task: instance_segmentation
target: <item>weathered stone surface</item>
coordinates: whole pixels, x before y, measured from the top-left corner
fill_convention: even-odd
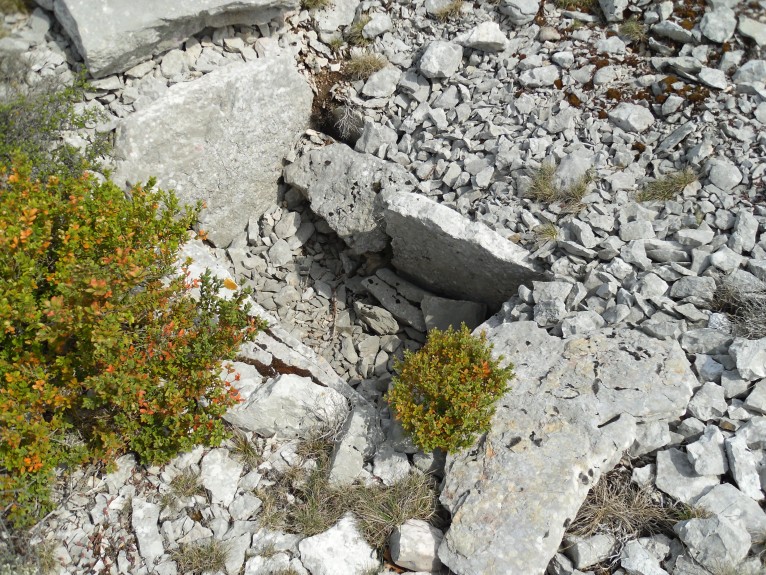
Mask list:
[[[139,551],[147,565],[153,565],[155,559],[162,555],[164,551],[161,534],[159,533],[158,522],[160,510],[159,506],[142,498],[134,497],[132,503],[131,523],[138,545]]]
[[[673,448],[657,453],[657,468],[656,487],[675,498],[685,503],[690,503],[711,487],[719,483],[719,477],[715,475],[699,475],[695,470],[684,452]]]
[[[198,0],[194,2],[178,2],[174,0],[135,0],[128,2],[121,0],[54,0],[55,15],[83,57],[90,72],[95,78],[126,70],[156,54],[175,48],[189,36],[206,28],[240,24],[253,24],[266,23],[287,11],[295,9],[299,6],[298,0]]]
[[[507,43],[507,38],[500,29],[499,25],[494,22],[487,21],[480,24],[468,31],[458,35],[455,39],[456,43],[465,47],[488,52],[498,52],[503,50]]]
[[[472,301],[454,300],[428,294],[422,299],[421,306],[427,331],[436,328],[443,331],[452,326],[456,331],[464,322],[471,331],[480,324],[486,317],[486,306]]]
[[[605,331],[563,340],[548,334],[532,322],[503,323],[495,317],[477,329],[486,331],[496,353],[515,365],[516,378],[511,382],[511,391],[498,401],[490,432],[476,448],[448,457],[441,501],[451,511],[453,522],[438,552],[442,562],[458,573],[542,573],[559,546],[567,519],[573,519],[587,493],[602,474],[610,470],[636,438],[636,422],[674,418],[684,412],[696,380],[678,343],[658,341],[635,331]]]
[[[353,409],[343,427],[335,444],[331,462],[329,481],[333,484],[340,485],[351,485],[360,476],[365,460],[372,457],[378,444],[382,443],[383,437],[378,419],[373,406],[363,405]]]
[[[118,130],[115,146],[116,167],[115,182],[141,182],[155,175],[159,187],[174,190],[183,203],[193,204],[202,199],[208,206],[202,214],[201,225],[216,246],[225,247],[245,229],[249,217],[261,214],[276,203],[280,161],[307,126],[312,100],[311,90],[296,69],[290,58],[261,58],[246,64],[227,66],[193,82],[174,85],[152,104],[130,116]]]
[[[243,470],[243,465],[229,456],[228,449],[213,449],[205,455],[201,463],[200,480],[202,484],[211,494],[211,501],[226,506],[231,505],[237,490],[238,479]]]
[[[441,563],[437,556],[437,550],[443,538],[443,533],[423,520],[409,520],[401,526],[395,529],[390,538],[391,558],[396,565],[415,571],[422,571],[429,572],[438,571],[441,567]]]
[[[356,527],[353,515],[349,513],[330,529],[322,533],[302,540],[299,544],[300,558],[304,566],[309,570],[312,575],[337,575],[341,572],[345,575],[363,575],[379,567],[375,550],[370,547],[362,537]]]
[[[291,57],[261,58],[253,62],[225,67],[192,82],[176,84],[150,105],[128,117],[118,130],[115,147],[116,166],[115,182],[143,182],[155,176],[159,187],[174,190],[183,203],[193,204],[202,199],[207,205],[201,216],[201,226],[216,246],[225,247],[244,230],[250,217],[260,215],[276,203],[281,160],[308,125],[312,95],[310,88],[298,72]]]
[[[710,569],[716,569],[723,565],[735,566],[739,564],[748,553],[751,543],[750,535],[741,527],[715,516],[707,518],[696,518],[681,522],[674,526],[674,530],[689,549],[690,555],[702,565]]]
[[[480,223],[472,222],[448,207],[437,203],[425,197],[410,193],[397,193],[387,197],[383,213],[387,234],[392,238],[393,264],[399,271],[438,294],[453,298],[486,303],[490,308],[497,309],[517,291],[519,285],[537,279],[538,273],[529,258],[527,252]]]
[[[314,430],[324,425],[335,423],[345,417],[347,409],[346,399],[335,390],[317,385],[308,378],[290,374],[284,374],[269,380],[254,393],[247,402],[239,406],[236,412],[228,412],[227,419],[237,426],[270,438],[275,434],[281,437],[305,437]]]
[[[742,527],[750,533],[762,533],[766,528],[766,514],[756,501],[746,495],[729,483],[722,483],[713,487],[695,502],[696,506]]]
[[[737,369],[743,378],[750,380],[766,377],[766,338],[762,338],[757,340],[750,340],[742,338],[737,338],[729,348],[729,352],[736,362]]]
[[[461,66],[462,61],[463,49],[460,45],[450,42],[437,40],[431,42],[426,48],[419,62],[419,69],[422,75],[428,78],[447,78],[455,74]]]
[[[313,211],[323,217],[356,254],[381,251],[387,246],[388,239],[380,223],[380,216],[382,191],[412,189],[412,177],[398,164],[382,160],[372,155],[356,152],[344,144],[333,144],[305,153],[298,161],[286,167],[284,173],[285,182],[299,189],[310,201]]]

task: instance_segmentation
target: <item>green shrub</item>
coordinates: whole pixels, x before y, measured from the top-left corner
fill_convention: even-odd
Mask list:
[[[191,283],[186,275],[173,273],[180,245],[188,239],[188,230],[200,209],[181,209],[174,194],[153,189],[153,183],[132,189],[130,198],[111,181],[100,182],[86,172],[78,176],[52,176],[43,182],[32,177],[30,164],[19,160],[0,172],[0,506],[17,527],[31,523],[48,508],[48,489],[56,466],[94,460],[109,462],[122,452],[133,451],[144,461],[159,463],[199,443],[217,444],[225,437],[221,415],[239,399],[230,384],[231,374],[222,380],[218,360],[232,359],[242,341],[251,339],[262,324],[243,309],[248,294],[207,274]],[[228,301],[218,296],[224,286],[234,295]],[[192,297],[192,287],[199,287],[199,299]]]
[[[70,85],[64,85],[56,78],[44,78],[31,87],[26,84],[24,79],[29,70],[28,65],[16,54],[0,55],[0,84],[4,89],[3,97],[0,101],[0,160],[5,166],[10,163],[13,154],[22,152],[32,164],[34,174],[44,176],[65,172],[69,175],[77,175],[85,168],[97,167],[98,160],[109,150],[109,141],[106,134],[93,133],[88,135],[84,128],[95,125],[105,118],[93,108],[76,108],[75,104],[84,101],[88,86],[82,75]],[[85,136],[84,147],[78,148],[65,142],[65,136],[77,132],[80,137]]]
[[[508,381],[513,375],[513,366],[500,367],[501,358],[494,360],[491,355],[492,346],[487,344],[485,335],[473,336],[464,323],[458,332],[451,328],[443,332],[437,329],[430,331],[424,347],[415,353],[405,352],[404,360],[395,367],[398,372],[387,398],[396,417],[418,446],[425,451],[441,448],[449,452],[470,446],[474,440],[475,434],[487,431],[495,408],[495,403],[507,390]]]

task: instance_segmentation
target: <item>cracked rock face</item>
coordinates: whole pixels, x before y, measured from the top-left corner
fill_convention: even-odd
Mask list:
[[[495,353],[514,364],[516,376],[509,392],[499,402],[490,433],[475,448],[448,458],[441,502],[451,511],[453,522],[438,552],[443,563],[458,573],[543,573],[557,549],[566,528],[576,514],[590,488],[617,463],[622,454],[637,437],[636,423],[670,420],[681,415],[686,408],[696,379],[678,343],[660,341],[631,330],[607,330],[565,340],[552,336],[532,322],[502,323],[496,316],[477,329],[486,331]]]
[[[327,222],[356,254],[381,251],[387,246],[388,239],[381,224],[381,195],[387,191],[396,191],[413,187],[412,177],[400,165],[379,159],[371,155],[357,152],[343,144],[333,144],[312,151],[304,155],[296,162],[288,166],[284,172],[285,182],[301,191],[310,202],[313,210],[324,218]]]
[[[521,285],[538,277],[538,271],[528,258],[529,253],[482,224],[470,221],[455,211],[420,195],[402,192],[388,196],[383,214],[387,233],[392,239],[394,266],[426,287],[449,297],[485,303],[491,308],[498,309]]]

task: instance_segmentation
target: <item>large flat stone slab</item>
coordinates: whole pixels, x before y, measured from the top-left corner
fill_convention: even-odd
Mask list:
[[[410,174],[400,165],[380,159],[372,155],[354,151],[344,144],[337,143],[308,152],[284,170],[285,183],[301,191],[310,202],[312,210],[326,220],[328,224],[346,243],[355,254],[383,251],[388,244],[388,238],[381,223],[381,199],[387,192],[414,188],[414,182]]]
[[[539,278],[539,272],[530,259],[527,251],[506,239],[483,224],[470,221],[457,212],[428,198],[412,193],[400,192],[386,196],[383,214],[387,233],[392,239],[393,265],[406,276],[437,294],[454,299],[485,303],[494,311],[517,292],[518,286]]]
[[[173,0],[54,0],[53,7],[55,15],[83,58],[91,74],[97,78],[126,70],[156,54],[175,48],[192,35],[208,27],[216,28],[231,25],[249,25],[266,23],[299,6],[299,0],[196,0],[192,2]]]
[[[684,413],[696,379],[680,346],[675,342],[655,340],[639,332],[607,330],[565,340],[552,336],[532,322],[503,323],[497,316],[476,329],[485,331],[496,352],[515,365],[516,378],[511,382],[511,389],[498,403],[490,432],[473,447],[448,458],[440,501],[452,512],[452,523],[439,550],[439,558],[456,573],[491,575],[542,575],[557,550],[567,526],[573,520],[588,492],[603,474],[612,469],[636,438],[636,423],[676,418]]]
[[[235,236],[243,232],[250,217],[258,217],[277,202],[277,181],[281,173],[281,161],[308,125],[312,96],[311,90],[289,56],[279,56],[221,68],[195,81],[174,85],[152,104],[128,117],[118,130],[115,147],[116,161],[115,182],[144,182],[154,175],[160,188],[175,190],[182,202],[193,204],[201,199],[207,206],[202,215],[201,226],[215,246],[226,247]]]

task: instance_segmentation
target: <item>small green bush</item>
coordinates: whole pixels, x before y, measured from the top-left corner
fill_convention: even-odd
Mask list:
[[[494,360],[491,354],[492,345],[487,345],[485,334],[474,337],[464,323],[457,332],[451,328],[443,332],[437,329],[430,331],[425,346],[415,353],[405,352],[404,360],[395,366],[398,373],[387,399],[396,417],[418,446],[426,452],[439,448],[452,452],[471,445],[476,434],[488,431],[496,402],[508,389],[508,381],[513,375],[513,366],[500,367],[501,358]]]
[[[93,132],[89,136],[84,128],[95,125],[105,117],[93,108],[77,108],[76,104],[84,101],[88,86],[82,75],[70,85],[62,85],[58,79],[42,79],[32,87],[26,85],[24,78],[29,71],[28,66],[17,54],[0,55],[0,83],[4,88],[3,97],[0,101],[0,162],[7,166],[11,161],[13,154],[21,153],[30,161],[34,175],[44,177],[53,174],[79,175],[86,168],[98,168],[98,161],[109,151],[110,145],[107,135]],[[66,143],[65,136],[75,132],[86,138],[81,149]]]
[[[151,187],[134,187],[129,197],[111,181],[100,182],[86,172],[78,176],[52,176],[43,182],[31,176],[31,165],[20,160],[3,170],[0,163],[0,508],[17,528],[33,522],[49,508],[48,491],[57,466],[95,460],[109,463],[119,454],[133,450],[143,461],[160,463],[200,443],[217,444],[225,437],[221,415],[239,399],[231,383],[233,375],[221,380],[219,360],[232,359],[241,342],[252,339],[262,324],[243,309],[248,293],[207,274],[195,281],[174,272],[180,245],[188,239],[188,229],[197,217],[198,209],[181,209],[176,196]],[[226,301],[217,294],[226,287],[234,297]],[[192,297],[192,288],[199,288],[199,298]]]

